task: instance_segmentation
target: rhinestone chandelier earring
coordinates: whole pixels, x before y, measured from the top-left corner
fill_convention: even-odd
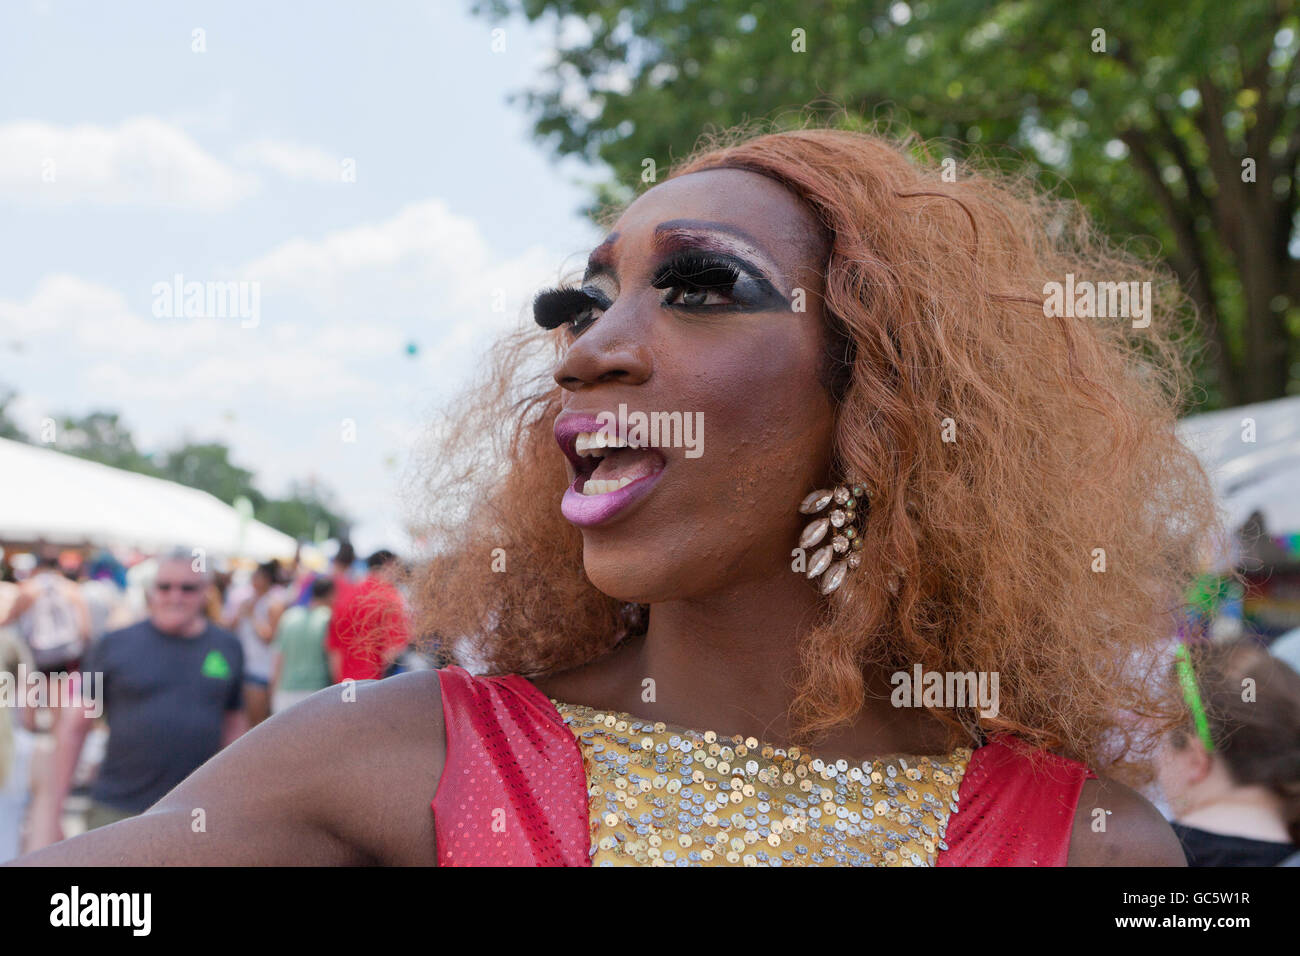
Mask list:
[[[799,547],[806,552],[822,543],[830,534],[830,540],[813,552],[804,573],[809,580],[821,576],[819,583],[821,594],[829,594],[840,587],[849,569],[856,568],[861,564],[862,530],[869,507],[869,496],[862,483],[852,483],[828,489],[820,489],[807,495],[799,507],[800,514],[819,515],[833,504],[829,512],[811,521],[799,537]]]

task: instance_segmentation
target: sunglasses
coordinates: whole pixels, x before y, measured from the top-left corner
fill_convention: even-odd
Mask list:
[[[200,585],[191,583],[179,584],[174,584],[166,582],[155,583],[155,587],[159,592],[167,593],[174,587],[183,593],[187,594],[191,594],[200,590]]]

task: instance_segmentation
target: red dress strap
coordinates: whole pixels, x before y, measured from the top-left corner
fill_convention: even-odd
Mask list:
[[[476,677],[456,666],[439,670],[446,739],[446,762],[432,803],[439,865],[522,866],[590,865],[590,837],[585,771],[576,739],[548,698],[522,676]]]
[[[959,788],[958,811],[950,816],[944,837],[949,849],[938,854],[937,866],[1066,866],[1075,813],[1084,780],[1096,777],[1084,764],[1030,747],[1013,737],[995,738],[974,751]]]

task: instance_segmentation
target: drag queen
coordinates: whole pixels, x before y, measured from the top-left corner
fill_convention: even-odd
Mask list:
[[[351,863],[638,865],[1183,865],[1173,831],[1135,790],[1145,746],[1184,715],[1161,648],[1173,630],[1211,510],[1206,477],[1173,432],[1183,373],[1175,337],[1183,302],[1163,273],[1107,245],[1073,207],[1021,184],[938,160],[914,140],[810,128],[713,141],[613,215],[581,278],[536,296],[533,329],[502,345],[490,375],[470,394],[430,481],[429,500],[458,506],[442,555],[420,571],[417,627],[462,666],[321,692],[265,723],[210,761],[145,815],[51,847],[30,862]],[[1118,313],[1117,283],[1135,295]]]

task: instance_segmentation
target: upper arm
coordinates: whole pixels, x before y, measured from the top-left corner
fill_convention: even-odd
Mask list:
[[[433,865],[436,861],[431,803],[442,770],[445,749],[438,673],[422,670],[382,681],[356,683],[352,701],[338,687],[323,689],[304,702],[265,721],[214,756],[144,814],[68,840],[20,860],[31,865],[327,865],[376,863]]]
[[[247,715],[242,708],[229,710],[223,714],[220,746],[224,748],[228,746],[249,730]]]
[[[1151,803],[1133,789],[1105,777],[1085,781],[1076,809],[1067,866],[1186,866],[1186,859],[1180,843],[1172,828]]]

